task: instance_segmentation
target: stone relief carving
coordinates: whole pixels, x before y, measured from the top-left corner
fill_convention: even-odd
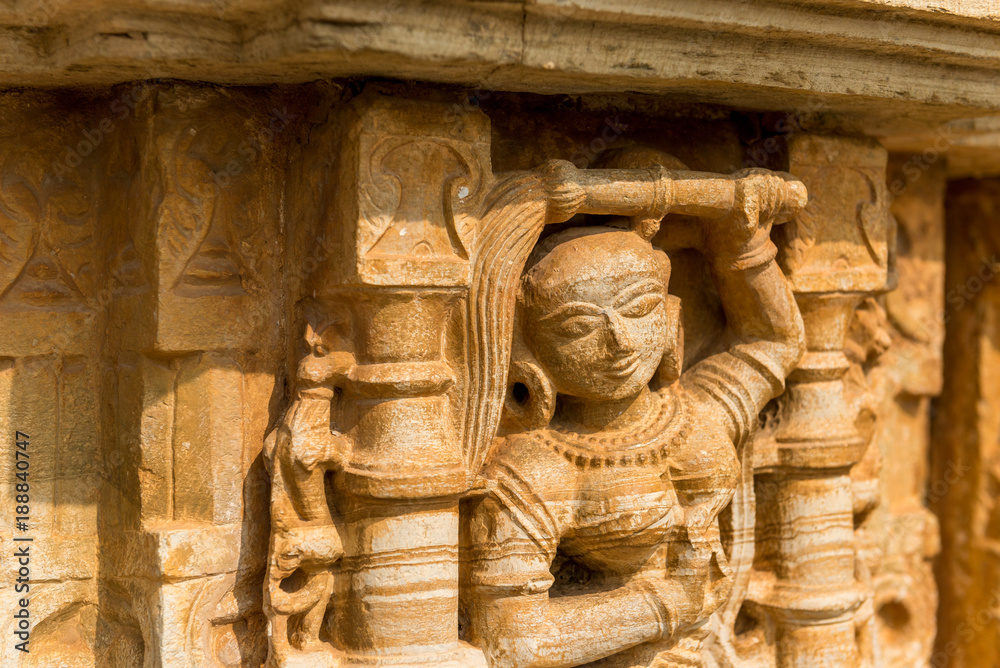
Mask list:
[[[939,317],[944,305],[944,220],[945,166],[938,165],[922,174],[917,186],[897,193],[890,208],[896,224],[895,272],[899,275],[897,288],[880,298],[867,298],[856,311],[848,333],[847,354],[852,366],[846,383],[862,404],[863,425],[871,441],[861,462],[852,471],[858,556],[871,593],[869,641],[873,665],[895,666],[932,665],[937,598],[931,562],[940,550],[937,517],[923,505],[924,496],[934,497],[941,489],[929,479],[931,399],[941,393],[943,325]],[[890,156],[887,182],[893,183],[909,156]]]
[[[789,175],[752,169],[726,175],[680,170],[672,157],[645,149],[618,151],[593,170],[554,160],[535,170],[493,175],[488,160],[489,128],[481,114],[469,113],[456,138],[441,128],[436,107],[367,95],[351,104],[340,172],[354,192],[336,213],[357,225],[354,270],[321,274],[303,309],[304,346],[289,408],[264,447],[272,482],[272,527],[265,592],[271,667],[359,665],[637,666],[696,660],[707,619],[729,595],[733,577],[716,518],[742,483],[736,449],[752,436],[762,406],[779,393],[803,351],[803,326],[791,292],[777,264],[769,230],[806,205],[805,187]],[[729,333],[724,348],[682,373],[679,299],[667,293],[671,261],[649,242],[667,213],[681,213],[675,235],[708,257],[726,312]]]
[[[770,163],[789,172],[742,170],[746,130],[728,116],[696,122],[652,108],[626,112],[619,98],[537,112],[538,100],[497,93],[483,112],[428,87],[421,99],[329,84],[289,103],[294,124],[278,132],[259,91],[164,83],[115,126],[116,138],[59,179],[52,170],[88,131],[92,101],[63,124],[31,124],[36,116],[57,117],[64,107],[27,98],[4,111],[27,128],[0,157],[0,309],[16,327],[0,328],[0,422],[32,433],[40,570],[30,657],[0,646],[0,664],[160,667],[503,666],[708,667],[912,666],[934,653],[935,555],[941,550],[950,578],[965,588],[961,530],[972,507],[987,551],[997,525],[994,504],[974,505],[970,489],[994,489],[1000,468],[985,456],[972,476],[959,439],[929,468],[933,400],[942,392],[945,299],[943,254],[945,167],[930,169],[888,213],[886,153],[870,140],[794,133]],[[987,388],[994,346],[974,308],[945,315],[978,332],[976,382]],[[960,263],[992,276],[991,245],[971,232]],[[978,219],[995,209],[976,189],[958,210]],[[939,403],[966,417],[978,388]],[[989,279],[977,272],[977,304],[990,304]],[[942,588],[943,609],[954,610],[958,594]],[[941,506],[943,542],[927,503]],[[986,415],[966,427],[995,434]],[[955,417],[945,434],[964,439]]]
[[[97,536],[93,533],[100,468],[98,376],[100,367],[91,354],[99,339],[99,291],[106,275],[101,256],[102,232],[98,224],[102,193],[93,163],[57,179],[49,166],[62,155],[66,141],[80,131],[86,121],[83,113],[63,111],[60,124],[35,125],[32,105],[51,113],[55,109],[42,96],[26,93],[19,104],[6,99],[0,105],[0,114],[6,119],[0,153],[0,313],[4,323],[0,328],[0,422],[5,430],[18,429],[35,438],[31,481],[14,478],[14,463],[3,466],[10,482],[0,492],[0,501],[9,509],[17,498],[32,500],[29,528],[41,537],[33,559],[44,564],[45,584],[31,582],[31,605],[33,646],[26,657],[11,642],[0,648],[0,665],[49,666],[92,661],[97,607]],[[5,510],[0,539],[12,546],[18,534],[12,510]],[[13,627],[4,627],[4,632],[13,637]]]

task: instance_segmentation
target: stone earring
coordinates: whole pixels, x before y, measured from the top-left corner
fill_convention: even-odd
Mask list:
[[[511,360],[504,403],[504,409],[500,428],[503,433],[514,433],[533,430],[548,425],[554,415],[556,403],[556,392],[553,382],[524,342],[518,324],[515,322],[515,333],[511,353]]]
[[[681,375],[684,356],[684,349],[681,299],[674,295],[667,295],[665,305],[667,312],[668,331],[665,351],[657,372],[657,379],[661,387],[666,387],[679,379]]]

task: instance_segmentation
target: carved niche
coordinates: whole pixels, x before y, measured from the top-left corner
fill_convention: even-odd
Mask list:
[[[605,153],[592,170],[555,159],[527,172],[492,173],[489,120],[478,110],[452,114],[435,102],[398,100],[367,90],[338,117],[332,192],[313,212],[321,227],[342,237],[342,254],[310,277],[298,309],[302,346],[287,413],[264,446],[271,477],[271,534],[265,592],[270,668],[364,665],[531,667],[689,665],[698,658],[711,614],[728,598],[734,575],[717,518],[736,492],[751,496],[739,459],[765,404],[780,392],[804,350],[803,326],[794,298],[778,266],[769,231],[806,205],[806,187],[787,174],[749,169],[729,175],[690,171],[669,155],[638,146]],[[682,368],[680,300],[668,293],[672,263],[651,241],[666,213],[675,213],[664,232],[706,256],[729,323],[726,344],[687,371]]]

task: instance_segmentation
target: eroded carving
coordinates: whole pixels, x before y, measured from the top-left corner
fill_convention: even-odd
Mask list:
[[[925,504],[936,503],[944,518],[942,610],[942,648],[952,647],[966,612],[989,604],[969,577],[1000,533],[995,492],[1000,469],[978,445],[991,428],[990,360],[992,251],[975,227],[955,235],[959,273],[946,282],[961,303],[945,302],[941,212],[945,167],[924,170],[935,178],[893,202],[900,244],[885,213],[884,154],[873,142],[793,132],[768,161],[788,160],[795,178],[771,172],[700,173],[643,143],[675,153],[698,168],[724,172],[741,162],[744,114],[699,125],[649,100],[628,112],[614,96],[555,111],[529,96],[506,93],[450,113],[448,90],[387,87],[381,95],[333,82],[265,91],[168,84],[100,136],[87,129],[100,98],[51,98],[53,119],[72,101],[81,109],[54,123],[35,123],[35,95],[10,98],[9,148],[0,152],[0,309],[13,326],[0,329],[0,423],[32,433],[38,567],[31,657],[18,657],[9,643],[0,655],[28,665],[193,666],[496,668],[503,666],[910,666],[934,655],[936,523]],[[952,350],[972,389],[952,379],[943,450],[930,449],[931,404],[941,385],[945,318]],[[245,153],[246,136],[268,123],[268,98],[293,100],[297,123]],[[105,138],[89,159],[68,171],[45,168],[81,135]],[[956,211],[986,217],[996,193],[974,191]],[[979,657],[991,637],[985,625],[961,652]],[[594,127],[616,131],[588,144]],[[503,114],[525,120],[489,126]]]
[[[878,484],[877,453],[870,445],[874,415],[868,401],[844,379],[852,364],[846,353],[849,328],[864,297],[889,288],[890,269],[887,249],[891,234],[883,188],[874,177],[885,172],[886,152],[874,143],[836,137],[798,135],[789,144],[789,169],[809,187],[810,202],[792,225],[779,229],[781,259],[805,324],[806,352],[788,379],[788,390],[764,416],[764,428],[755,445],[757,519],[754,565],[740,612],[720,636],[730,658],[722,665],[775,665],[784,668],[824,665],[863,666],[873,658],[872,619],[874,596],[865,531],[854,530],[878,500],[871,487]],[[887,343],[873,326],[872,351]],[[853,485],[852,469],[864,484]],[[807,232],[809,243],[797,243]]]

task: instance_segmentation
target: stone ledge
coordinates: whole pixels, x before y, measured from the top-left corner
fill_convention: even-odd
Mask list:
[[[888,120],[930,115],[941,119],[1000,107],[995,83],[1000,73],[1000,26],[993,3],[955,3],[945,11],[916,2],[760,2],[749,4],[728,0],[698,2],[638,0],[621,5],[605,0],[544,0],[534,3],[465,1],[434,5],[405,0],[382,3],[352,0],[308,2],[295,10],[275,1],[203,4],[148,0],[114,8],[102,1],[72,3],[49,0],[27,11],[1,10],[0,84],[41,86],[107,84],[143,78],[173,78],[235,84],[292,83],[332,77],[380,76],[549,93],[632,91],[673,94],[686,99],[761,108],[813,107],[818,111],[877,113]]]
[[[139,546],[132,551],[131,558],[125,561],[132,564],[131,568],[126,565],[115,575],[119,577],[136,577],[176,581],[235,572],[238,568],[242,529],[240,524],[213,525],[177,522],[147,527],[138,542]]]

